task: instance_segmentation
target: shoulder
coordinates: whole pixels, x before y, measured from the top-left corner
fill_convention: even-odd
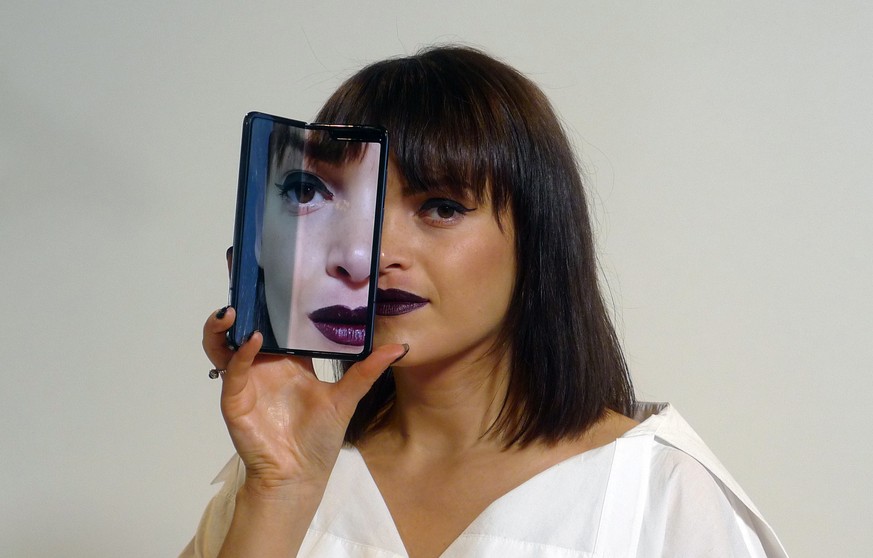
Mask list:
[[[223,485],[208,504],[201,518],[194,536],[180,555],[180,558],[216,556],[219,551],[228,532],[234,511],[236,494],[245,479],[245,467],[238,455],[234,454],[211,483]]]
[[[203,513],[194,536],[180,555],[180,558],[196,558],[217,556],[226,536],[233,518],[237,493],[245,480],[245,466],[240,457],[235,453],[212,481],[213,485],[221,485],[217,492],[210,501]],[[347,496],[362,492],[363,479],[366,469],[360,456],[355,448],[343,447],[340,452],[329,480],[325,497],[316,514],[316,521],[328,524],[332,522],[343,525],[337,518],[342,519],[344,513],[353,507],[348,504],[359,500]],[[362,513],[358,513],[352,518],[360,518]]]
[[[642,502],[644,520],[641,527],[641,548],[658,549],[663,556],[702,555],[717,556],[786,556],[778,539],[749,498],[702,440],[672,406],[643,404],[638,420],[642,420],[640,425],[628,431],[619,441],[634,443],[648,454]]]

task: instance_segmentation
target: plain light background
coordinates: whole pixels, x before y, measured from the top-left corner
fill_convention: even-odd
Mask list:
[[[233,451],[218,411],[219,383],[207,380],[209,364],[199,348],[201,321],[226,301],[225,249],[231,242],[241,119],[251,109],[307,120],[342,79],[365,63],[445,41],[482,47],[530,75],[547,92],[564,120],[589,176],[605,283],[641,399],[672,401],[744,486],[795,557],[866,556],[873,542],[869,399],[873,393],[873,266],[871,256],[873,200],[873,10],[866,1],[720,2],[403,2],[31,1],[0,6],[0,274],[4,296],[0,312],[0,556],[143,557],[175,555],[185,545],[214,489],[209,482]]]

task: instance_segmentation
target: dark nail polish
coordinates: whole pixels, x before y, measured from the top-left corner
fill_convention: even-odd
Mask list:
[[[216,312],[215,317],[220,320],[224,317],[228,309],[227,305]]]
[[[396,358],[391,364],[392,365],[396,363],[406,356],[406,355],[409,351],[410,348],[408,344],[404,343],[403,342],[404,351],[401,355]]]

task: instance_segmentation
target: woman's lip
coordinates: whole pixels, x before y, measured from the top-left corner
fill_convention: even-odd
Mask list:
[[[390,316],[401,315],[415,310],[427,304],[429,300],[409,292],[398,289],[377,289],[376,304],[376,314],[380,316]]]
[[[318,309],[312,312],[308,316],[320,333],[329,340],[342,345],[363,346],[365,337],[366,307],[352,309],[345,306],[336,305]]]

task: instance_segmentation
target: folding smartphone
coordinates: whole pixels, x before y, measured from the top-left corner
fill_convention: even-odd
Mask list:
[[[354,361],[366,357],[372,349],[377,273],[388,154],[387,132],[379,127],[330,124],[310,124],[260,113],[250,113],[244,118],[229,300],[237,312],[236,322],[228,333],[228,343],[237,348],[256,330],[264,334],[263,352],[305,355]]]

